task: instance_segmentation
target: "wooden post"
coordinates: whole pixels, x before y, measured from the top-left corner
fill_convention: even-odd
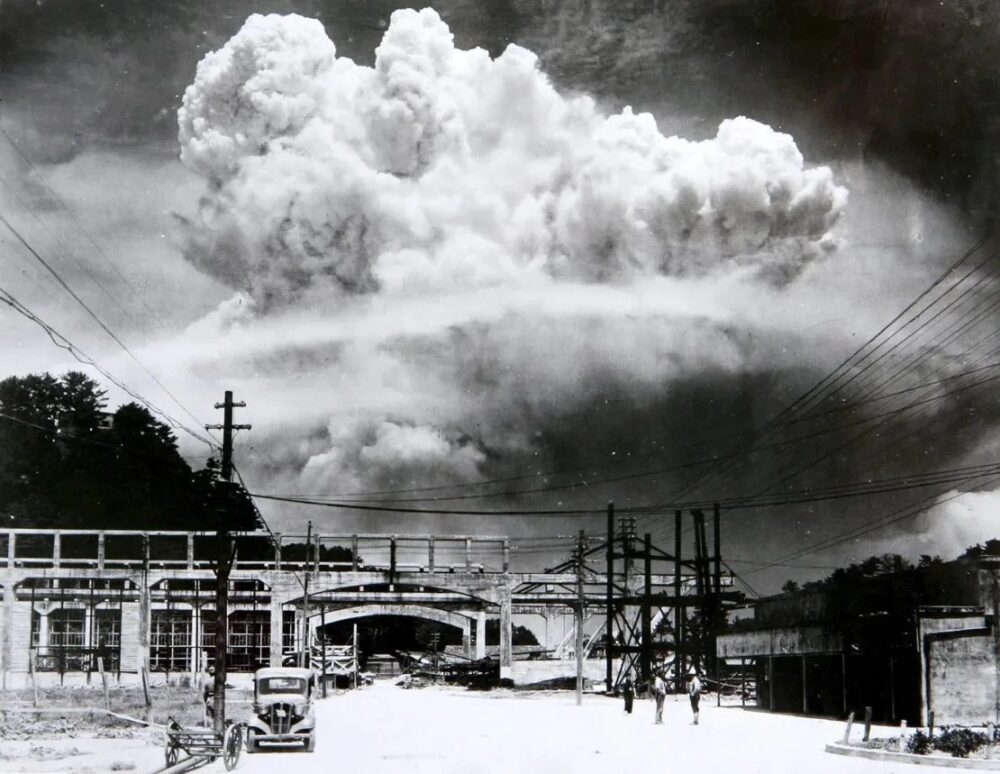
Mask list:
[[[194,534],[188,531],[186,538],[187,538],[186,557],[188,570],[194,570]]]
[[[847,692],[846,673],[846,654],[841,652],[842,682],[842,700],[843,710],[846,714],[848,706]]]
[[[61,564],[61,533],[55,532],[53,535],[53,551],[52,560],[54,568],[59,568]]]
[[[321,608],[321,630],[323,634],[321,641],[322,653],[322,695],[324,699],[327,698],[327,655],[326,657],[327,648],[325,622],[325,604]]]
[[[774,660],[773,655],[768,655],[768,678],[769,700],[769,711],[774,712]]]
[[[646,532],[644,536],[644,588],[641,612],[641,675],[644,682],[650,680],[652,675],[652,663],[651,596],[652,592],[651,569],[651,533]]]
[[[614,570],[614,502],[609,502],[607,506],[607,533],[606,556],[606,626],[607,645],[605,655],[605,674],[606,690],[610,693],[614,688],[613,683],[614,632],[613,574]]]
[[[801,669],[802,691],[802,714],[808,714],[807,691],[807,667],[805,655],[801,655]]]
[[[682,689],[682,682],[685,671],[684,645],[685,631],[685,614],[681,599],[682,591],[681,585],[682,529],[682,510],[675,510],[674,571],[674,584],[675,604],[674,608],[675,628],[675,691],[679,693]]]
[[[144,699],[146,720],[150,721],[150,713],[152,705],[151,699],[149,693],[148,678],[145,666],[143,664],[140,668],[141,681],[144,695]]]
[[[713,504],[713,531],[714,553],[714,582],[715,592],[717,595],[721,593],[721,513],[719,503]]]
[[[110,705],[109,690],[103,657],[98,657],[97,662],[98,668],[102,682],[105,701],[105,708],[110,711]]]
[[[843,741],[845,745],[849,743],[850,734],[851,732],[854,719],[854,712],[851,712],[848,717]]]
[[[714,658],[715,664],[717,703],[717,707],[721,707],[721,690],[722,686],[721,679],[721,659],[717,658]]]
[[[863,740],[865,742],[869,741],[871,727],[872,717],[872,706],[865,706],[865,728]]]
[[[32,687],[33,697],[33,705],[36,709],[38,706],[38,690],[36,676],[36,652],[32,651],[29,651],[29,669]]]
[[[577,597],[575,609],[575,618],[576,628],[575,639],[576,673],[576,703],[579,707],[582,703],[583,675],[583,627],[584,601],[583,578],[584,531],[580,530],[578,538],[577,555]]]
[[[302,645],[298,660],[300,668],[311,668],[311,657],[309,631],[309,598],[310,566],[309,555],[312,539],[312,524],[309,520],[307,528],[307,538],[305,550],[305,569],[303,587],[302,622]]]
[[[105,566],[106,552],[105,534],[103,531],[98,534],[97,538],[98,542],[97,547],[97,570],[103,570]]]

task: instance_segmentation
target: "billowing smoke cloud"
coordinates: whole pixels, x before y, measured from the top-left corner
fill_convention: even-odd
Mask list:
[[[210,327],[217,335],[211,358],[233,378],[289,380],[311,400],[296,403],[307,437],[289,457],[301,488],[325,492],[461,482],[546,458],[572,456],[582,432],[601,434],[610,395],[644,417],[662,412],[681,382],[769,367],[790,355],[773,335],[755,338],[746,328],[759,310],[781,305],[782,294],[811,265],[836,260],[832,234],[848,195],[828,167],[807,167],[792,138],[745,117],[724,121],[714,138],[695,143],[661,134],[651,116],[630,111],[605,116],[588,97],[560,95],[540,71],[533,53],[513,45],[493,60],[484,50],[459,50],[437,13],[427,10],[394,12],[372,69],[339,57],[320,23],[297,16],[253,16],[224,47],[202,59],[179,114],[182,161],[208,182],[197,219],[189,224],[189,261],[249,296],[193,327],[189,339]],[[777,317],[763,326],[795,327]]]
[[[836,185],[828,167],[807,169],[792,138],[745,118],[724,121],[714,139],[696,143],[661,135],[649,114],[600,115],[589,97],[562,97],[539,70],[533,53],[513,45],[494,60],[481,50],[456,50],[449,30],[433,10],[395,12],[371,69],[339,58],[319,22],[295,16],[252,16],[234,39],[202,61],[179,114],[183,162],[210,181],[190,255],[201,267],[239,287],[245,283],[264,307],[291,303],[312,287],[348,293],[496,285],[537,273],[591,282],[654,275],[693,276],[749,265],[776,282],[788,281],[828,245],[825,238],[845,204],[846,191]]]

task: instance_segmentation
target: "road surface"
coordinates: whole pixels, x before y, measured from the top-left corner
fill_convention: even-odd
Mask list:
[[[844,723],[703,705],[700,724],[693,727],[687,697],[668,697],[663,725],[654,725],[652,701],[637,701],[632,716],[623,714],[621,701],[589,695],[576,707],[573,693],[516,694],[509,692],[475,692],[443,687],[406,690],[381,681],[363,690],[343,693],[318,702],[318,747],[314,754],[269,752],[242,756],[236,771],[242,774],[332,772],[351,774],[397,773],[472,774],[568,774],[672,771],[688,773],[723,772],[730,774],[823,774],[827,772],[924,774],[936,770],[926,766],[892,765],[824,753],[824,745],[843,736]],[[223,772],[220,762],[202,771]]]

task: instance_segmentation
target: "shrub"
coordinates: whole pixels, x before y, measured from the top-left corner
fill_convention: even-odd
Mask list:
[[[925,755],[929,753],[933,748],[933,744],[934,740],[928,735],[917,729],[909,739],[907,745],[907,751],[914,754]]]
[[[972,752],[989,743],[989,738],[986,734],[966,728],[954,727],[947,727],[942,729],[938,737],[934,739],[934,747],[939,750],[950,753],[953,757],[967,758]]]

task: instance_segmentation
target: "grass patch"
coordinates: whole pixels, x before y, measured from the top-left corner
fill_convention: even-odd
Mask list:
[[[0,712],[0,739],[27,739],[39,736],[56,737],[79,734],[103,737],[132,737],[146,732],[145,726],[98,712],[91,714],[68,713],[62,716],[49,712],[35,714],[32,710],[33,692],[29,689],[0,692]],[[148,717],[150,723],[165,725],[169,716],[183,725],[201,725],[204,717],[201,694],[188,687],[176,686],[154,686],[149,691],[152,704]],[[38,707],[42,709],[57,708],[102,710],[105,706],[103,689],[95,686],[57,686],[38,689]],[[142,688],[130,686],[110,688],[110,708],[114,712],[140,719],[147,719],[147,715]],[[234,718],[241,714],[249,695],[245,690],[230,689],[227,703]]]

